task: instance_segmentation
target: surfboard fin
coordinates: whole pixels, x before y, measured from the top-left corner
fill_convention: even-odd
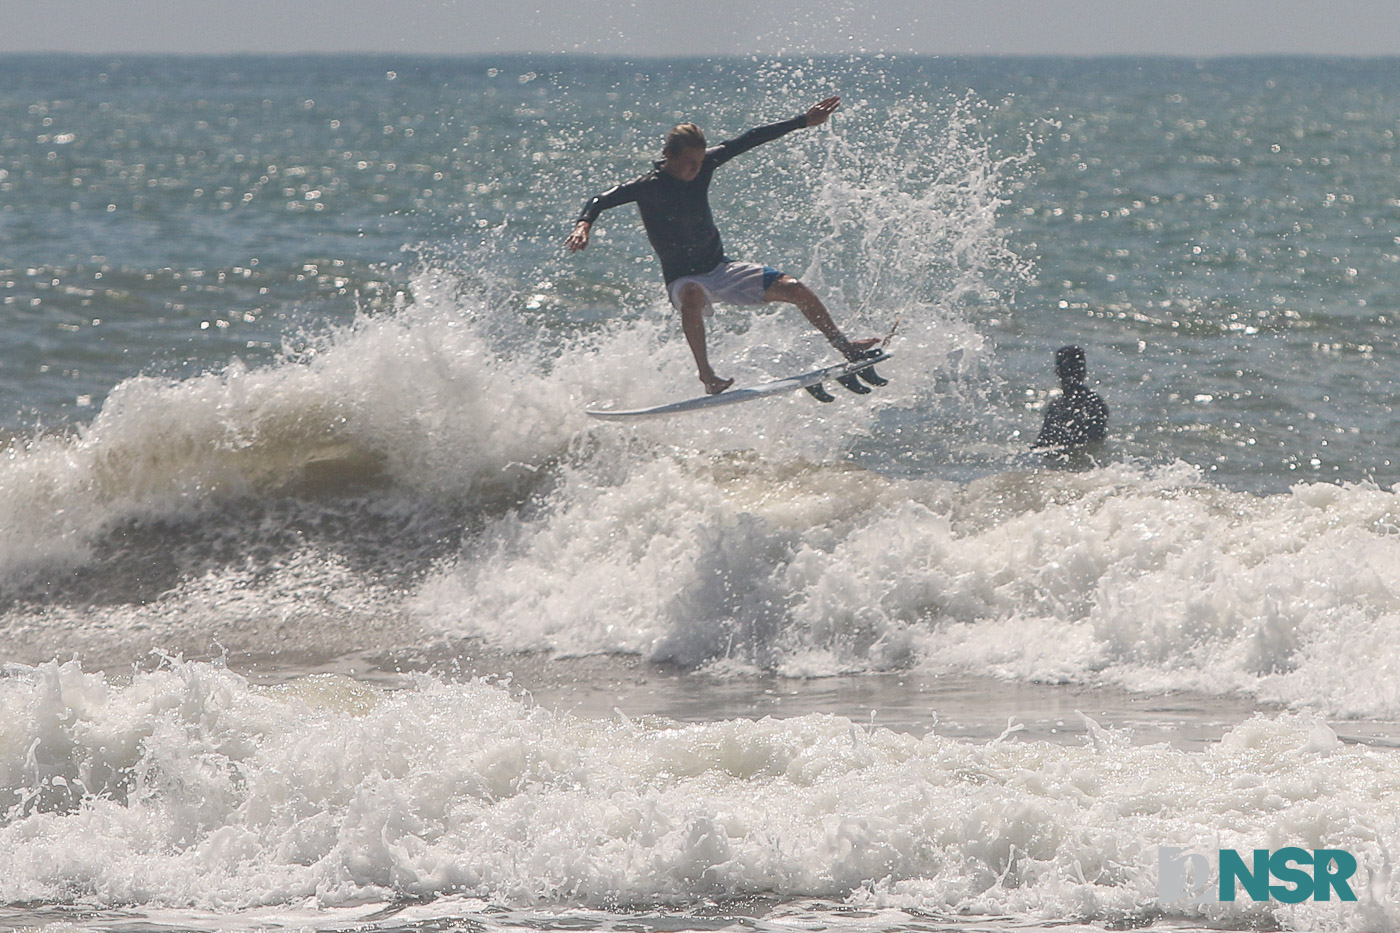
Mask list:
[[[873,386],[879,387],[887,385],[889,380],[879,375],[872,366],[861,370],[856,373],[858,377]]]
[[[834,402],[836,398],[826,391],[822,383],[817,384],[805,387],[806,391],[819,401],[825,403]]]
[[[861,383],[856,373],[837,377],[837,381],[844,387],[855,394],[868,394],[872,391],[871,388]]]

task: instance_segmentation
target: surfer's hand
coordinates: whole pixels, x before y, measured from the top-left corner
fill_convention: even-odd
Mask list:
[[[840,96],[833,96],[814,105],[805,112],[806,127],[811,127],[823,124],[840,105]]]
[[[587,221],[579,221],[570,235],[565,241],[565,246],[571,251],[577,251],[585,249],[589,243],[591,224]]]

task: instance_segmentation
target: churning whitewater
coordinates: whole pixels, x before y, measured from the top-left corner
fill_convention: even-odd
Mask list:
[[[1389,63],[1310,61],[620,60],[559,57],[441,60],[77,59],[0,59],[1,296],[8,326],[0,361],[0,925],[93,929],[581,929],[919,928],[1393,929],[1400,921],[1388,854],[1400,846],[1394,740],[1400,733],[1400,502],[1395,494],[1393,161],[1400,89]],[[586,255],[560,247],[588,195],[648,168],[669,125],[701,116],[719,140],[838,92],[845,102],[830,124],[745,153],[716,176],[713,205],[730,249],[799,276],[851,334],[893,334],[887,386],[820,405],[804,393],[626,427],[587,419],[587,407],[641,407],[696,394],[696,370],[637,218],[621,208],[602,215]],[[1160,851],[1277,850],[1291,845],[1354,855],[1356,902],[1172,901],[1161,890]],[[719,308],[709,327],[709,357],[742,386],[838,361],[790,307]],[[1080,458],[1030,452],[1055,387],[1054,352],[1079,345],[1111,412],[1108,442]]]

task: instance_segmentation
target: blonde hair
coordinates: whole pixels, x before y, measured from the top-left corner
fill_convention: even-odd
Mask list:
[[[663,156],[672,156],[691,148],[706,148],[707,144],[705,136],[701,128],[696,124],[687,122],[675,126],[667,136],[663,150]]]

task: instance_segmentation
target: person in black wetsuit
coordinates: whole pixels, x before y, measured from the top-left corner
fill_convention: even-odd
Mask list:
[[[734,381],[717,376],[707,358],[704,316],[711,313],[711,299],[748,305],[777,301],[792,303],[849,360],[859,359],[878,342],[878,338],[853,341],[844,336],[819,298],[805,284],[774,268],[727,259],[707,196],[714,170],[739,154],[797,129],[823,124],[839,105],[840,97],[830,97],[791,119],[757,127],[710,148],[701,129],[692,123],[679,124],[668,134],[661,161],[647,174],[591,198],[584,207],[565,245],[574,252],[588,247],[591,228],[602,210],[637,202],[646,233],[660,260],[671,303],[680,310],[683,331],[695,358],[701,380],[710,395],[725,391]]]
[[[1084,351],[1076,346],[1065,346],[1056,351],[1056,372],[1061,381],[1063,394],[1049,403],[1046,410],[1042,430],[1031,448],[1079,448],[1091,443],[1102,441],[1106,436],[1108,409],[1102,398],[1084,385],[1087,373]]]

